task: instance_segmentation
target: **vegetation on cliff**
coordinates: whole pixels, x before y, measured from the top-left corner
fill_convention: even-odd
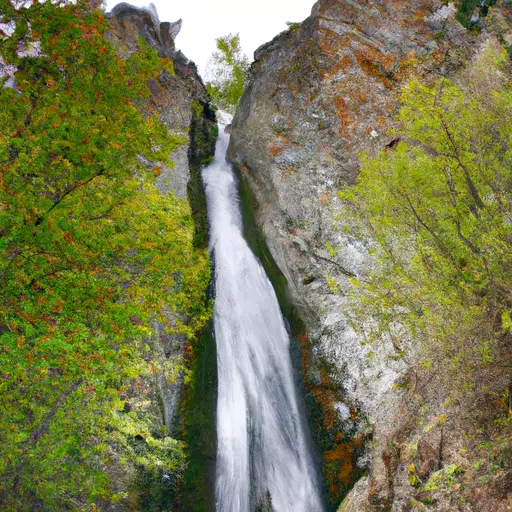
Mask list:
[[[490,418],[482,411],[471,411],[475,417],[480,414],[479,423],[467,423],[467,437],[485,433],[486,446],[492,446],[486,464],[504,474],[504,454],[509,448],[507,433],[510,426],[510,387],[507,383],[512,335],[512,288],[510,278],[512,270],[511,191],[512,181],[512,96],[508,55],[498,44],[488,44],[478,62],[466,71],[459,84],[444,78],[428,86],[415,79],[404,88],[395,148],[387,148],[374,158],[364,156],[357,185],[340,193],[358,226],[359,237],[371,241],[374,265],[362,278],[354,279],[349,314],[354,327],[369,344],[383,338],[389,340],[396,349],[396,357],[405,359],[444,384],[446,412],[453,403],[474,403],[484,396],[497,405]],[[413,467],[412,483],[420,485]]]
[[[16,88],[0,87],[0,410],[0,508],[7,511],[40,510],[97,510],[99,505],[125,498],[125,492],[115,492],[108,477],[110,466],[121,472],[134,463],[142,469],[178,474],[183,464],[181,446],[164,431],[156,433],[144,415],[144,403],[129,401],[135,391],[144,386],[144,378],[163,371],[173,378],[174,368],[161,368],[145,340],[151,335],[151,322],[156,319],[172,331],[193,338],[209,317],[203,296],[209,279],[209,263],[205,250],[193,246],[194,227],[188,203],[159,193],[153,183],[161,168],[148,169],[141,160],[166,162],[171,151],[184,141],[171,135],[151,111],[142,115],[137,108],[137,99],[150,94],[146,83],[165,69],[172,74],[172,61],[160,58],[148,45],[126,60],[119,58],[104,35],[109,27],[103,13],[82,2],[60,6],[47,1],[16,9],[6,0],[0,1],[1,22],[16,22],[16,33],[0,40],[0,53],[5,63],[16,66]],[[41,49],[37,57],[20,53],[20,44]]]
[[[512,133],[511,91],[503,68],[507,62],[505,53],[496,54],[494,48],[489,47],[482,62],[470,75],[464,89],[444,78],[430,87],[414,80],[403,90],[397,149],[383,151],[375,158],[364,157],[357,187],[346,189],[340,196],[351,201],[354,212],[377,243],[373,250],[377,263],[363,282],[353,283],[365,291],[358,317],[365,318],[359,324],[371,342],[384,333],[391,336],[398,352],[409,336],[446,350],[446,355],[458,362],[469,351],[480,354],[479,363],[488,364],[495,362],[495,350],[511,333],[512,289],[508,277],[512,269],[510,187],[512,182],[510,144]],[[494,65],[493,70],[481,75],[482,68]]]
[[[481,17],[487,16],[490,6],[496,5],[496,0],[460,0],[458,7],[457,18],[460,23],[467,28],[470,28],[475,25],[477,20]]]

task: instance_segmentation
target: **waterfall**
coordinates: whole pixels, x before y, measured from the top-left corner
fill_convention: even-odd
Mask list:
[[[275,292],[262,267],[243,237],[237,190],[237,180],[230,165],[225,158],[229,138],[221,125],[215,161],[203,171],[210,228],[210,250],[215,261],[215,289],[214,330],[217,347],[218,385],[217,420],[216,507],[217,512],[252,512],[257,506],[259,510],[281,512],[320,512],[324,510],[316,470],[310,451],[306,421],[298,404],[290,353],[290,340]]]

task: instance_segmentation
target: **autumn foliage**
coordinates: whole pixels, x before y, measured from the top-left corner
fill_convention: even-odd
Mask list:
[[[136,107],[137,99],[150,94],[146,82],[170,66],[141,40],[139,51],[123,61],[104,36],[109,26],[103,14],[83,3],[59,6],[47,1],[14,10],[7,1],[0,1],[2,21],[16,21],[16,34],[0,41],[0,53],[5,61],[18,67],[15,77],[17,89],[0,88],[0,509],[8,511],[32,510],[35,503],[42,510],[94,510],[95,503],[121,500],[125,495],[113,492],[106,468],[115,463],[121,467],[129,461],[140,466],[178,472],[182,463],[179,444],[164,433],[156,434],[136,410],[126,411],[126,398],[147,377],[159,371],[146,340],[151,336],[151,322],[156,318],[167,325],[168,331],[185,333],[191,340],[208,316],[203,294],[210,276],[207,255],[192,246],[194,228],[187,202],[159,194],[154,184],[156,170],[143,166],[141,156],[152,162],[167,162],[170,152],[182,143],[155,117],[142,115]],[[41,45],[41,57],[20,57],[15,49],[22,39]],[[135,447],[133,438],[144,440]]]

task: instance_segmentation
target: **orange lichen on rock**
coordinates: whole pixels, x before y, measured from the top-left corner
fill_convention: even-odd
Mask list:
[[[284,148],[283,146],[273,145],[272,145],[268,147],[267,151],[269,155],[274,157],[278,155],[283,152]]]
[[[336,8],[338,5],[338,1],[336,0],[324,0],[320,5],[320,10],[319,8],[318,16],[324,16],[327,12],[329,10],[332,8]],[[347,8],[351,7],[347,3]]]
[[[336,479],[342,482],[345,486],[349,485],[354,469],[353,465],[354,451],[354,447],[348,443],[342,443],[337,445],[331,450],[324,454],[324,460],[328,461],[337,462],[337,469],[339,469],[336,473]]]
[[[347,129],[355,124],[355,118],[353,114],[342,97],[339,96],[334,99],[334,103],[337,110],[337,114],[341,122],[338,133],[340,136],[344,134]]]
[[[367,50],[371,47],[367,47],[364,52],[360,51],[355,52],[355,57],[359,65],[365,74],[370,77],[373,77],[382,82],[388,89],[392,89],[393,85],[387,76],[386,76],[390,69],[393,62],[393,57],[385,56],[376,50],[372,51]]]
[[[368,99],[363,93],[360,89],[351,92],[351,98],[356,102],[361,104],[365,104],[368,103]]]
[[[320,202],[321,200],[322,204],[327,204],[329,199],[329,195],[331,194],[322,194],[320,197]]]
[[[332,390],[326,387],[321,386],[317,386],[311,390],[314,395],[316,402],[322,406],[323,416],[323,423],[325,428],[330,431],[334,428],[337,414],[334,405],[334,398]]]
[[[319,27],[319,31],[323,36],[319,41],[323,54],[332,60],[338,61],[341,57],[342,53],[340,52],[345,48],[350,48],[352,44],[352,39],[346,35],[341,35],[325,27]]]
[[[349,55],[345,55],[338,60],[338,61],[332,69],[332,70],[328,71],[323,74],[323,78],[326,80],[331,80],[338,75],[340,71],[347,73],[354,65],[354,61]]]
[[[275,157],[284,151],[285,147],[291,143],[283,132],[277,132],[276,136],[278,140],[276,144],[269,144],[267,147],[267,154],[270,156]]]
[[[322,473],[328,484],[331,497],[337,501],[343,497],[352,483],[356,480],[359,473],[355,464],[356,452],[362,445],[364,441],[364,435],[353,439],[347,436],[340,428],[336,403],[342,402],[343,398],[338,386],[331,378],[327,369],[320,367],[320,383],[314,383],[306,378],[305,384],[307,394],[314,397],[315,402],[320,408],[319,420],[322,421],[325,432],[324,442],[328,439],[327,443],[328,448],[324,449],[323,456]],[[301,333],[296,336],[301,348],[301,359],[303,374],[308,375],[309,370],[314,366],[311,345],[307,333]],[[351,408],[351,419],[355,420],[356,411]]]
[[[416,11],[415,16],[418,21],[423,21],[425,17],[426,13],[422,11]]]
[[[147,83],[148,88],[151,92],[151,102],[158,108],[167,105],[171,99],[171,95],[168,89],[161,85],[161,84],[158,80],[151,78]]]

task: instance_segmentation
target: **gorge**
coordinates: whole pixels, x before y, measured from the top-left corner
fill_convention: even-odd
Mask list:
[[[507,0],[409,0],[318,0],[305,22],[296,23],[257,50],[232,125],[216,109],[197,69],[175,46],[180,23],[160,22],[154,7],[138,8],[122,2],[106,15],[96,2],[0,1],[0,409],[0,508],[6,512],[47,511],[385,512],[509,512],[512,508],[511,410],[512,273],[511,230],[512,110],[511,106],[512,4]]]

